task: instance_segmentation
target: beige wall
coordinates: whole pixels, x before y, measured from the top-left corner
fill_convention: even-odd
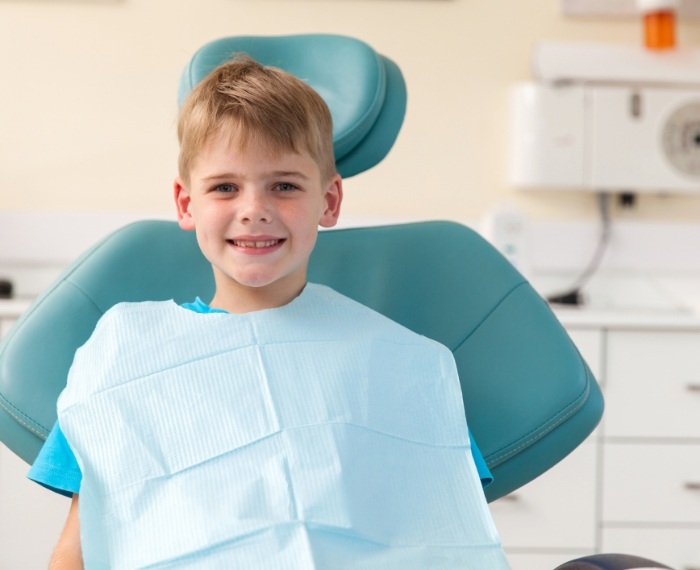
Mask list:
[[[595,216],[593,196],[572,192],[514,192],[506,182],[508,88],[514,81],[528,79],[531,50],[537,39],[552,39],[638,42],[640,31],[636,22],[568,20],[559,15],[558,0],[129,0],[95,2],[62,0],[1,0],[0,5],[0,52],[2,75],[0,93],[0,209],[66,211],[170,212],[176,153],[174,129],[176,90],[180,71],[190,55],[204,42],[223,35],[322,32],[356,35],[399,63],[405,73],[410,95],[408,115],[397,145],[382,166],[346,182],[345,214],[354,217],[404,218],[427,217],[477,219],[497,201],[517,202],[533,219],[588,218]],[[700,221],[700,197],[645,197],[627,217]],[[686,25],[679,31],[682,44],[700,46],[700,22]]]

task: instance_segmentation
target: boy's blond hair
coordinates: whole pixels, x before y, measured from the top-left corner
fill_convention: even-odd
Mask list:
[[[319,94],[304,82],[284,71],[273,67],[263,66],[245,54],[238,54],[230,61],[218,67],[196,86],[185,102],[179,115],[178,134],[180,145],[179,168],[180,177],[188,183],[191,169],[196,156],[214,135],[230,136],[243,149],[252,139],[263,144],[273,153],[287,152],[306,153],[318,164],[323,182],[329,181],[336,173],[333,149],[332,121],[329,109]]]

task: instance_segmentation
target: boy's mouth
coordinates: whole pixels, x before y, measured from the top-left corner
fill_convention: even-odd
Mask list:
[[[258,241],[250,240],[238,240],[234,239],[229,241],[230,243],[238,247],[258,249],[272,247],[280,243],[285,240],[279,239],[274,239]]]

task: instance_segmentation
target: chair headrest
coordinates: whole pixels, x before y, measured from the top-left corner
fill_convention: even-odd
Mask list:
[[[397,65],[362,41],[344,36],[321,34],[282,36],[243,36],[222,38],[209,43],[198,50],[183,71],[178,94],[178,101],[180,106],[194,87],[215,68],[240,52],[244,52],[262,64],[280,68],[305,81],[320,94],[329,107],[333,118],[334,149],[337,169],[343,177],[349,177],[369,169],[382,160],[391,149],[401,127],[406,109],[406,88],[402,74]]]

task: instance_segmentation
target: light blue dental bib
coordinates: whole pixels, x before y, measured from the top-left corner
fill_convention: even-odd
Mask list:
[[[195,313],[170,302],[119,304],[104,315],[89,341],[78,351],[58,407],[60,424],[84,474],[80,496],[81,541],[86,569],[186,568],[422,570],[427,569],[499,570],[507,568],[471,456],[459,382],[450,351],[323,286],[309,284],[297,299],[281,308],[240,315]]]

